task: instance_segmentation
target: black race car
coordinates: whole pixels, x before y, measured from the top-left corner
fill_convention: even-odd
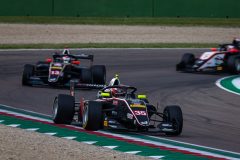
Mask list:
[[[76,87],[83,88],[104,88],[106,81],[106,69],[104,65],[92,65],[94,56],[90,55],[83,54],[75,55],[70,54],[68,50],[64,50],[63,54],[56,54],[58,53],[53,54],[51,58],[46,59],[46,61],[39,61],[34,65],[30,64],[26,64],[23,71],[22,78],[22,85],[32,86],[35,85],[47,85],[55,87],[62,87],[70,85],[70,80],[74,80],[76,84]],[[83,59],[91,61],[88,65],[84,65],[80,64]]]
[[[163,113],[158,112],[156,107],[149,103],[145,95],[136,95],[136,89],[135,87],[119,85],[115,86],[108,86],[100,90],[100,95],[98,92],[98,96],[96,100],[86,100],[82,98],[79,102],[76,102],[74,95],[74,85],[71,85],[71,90],[70,95],[65,95],[61,94],[56,97],[54,101],[53,108],[53,121],[58,124],[70,124],[74,122],[81,124],[83,128],[87,130],[91,130],[95,131],[101,129],[116,129],[132,131],[149,132],[160,133],[160,132],[164,133],[168,135],[180,135],[182,131],[183,123],[183,119],[182,112],[180,107],[176,105],[168,106],[165,107]]]
[[[240,39],[236,39],[230,44],[222,44],[218,49],[214,48],[211,51],[205,52],[198,58],[194,58],[196,57],[191,53],[185,53],[182,57],[181,61],[176,66],[176,70],[179,71],[192,72],[211,71],[209,72],[216,71],[223,71],[228,72],[232,74],[239,74],[240,72]]]

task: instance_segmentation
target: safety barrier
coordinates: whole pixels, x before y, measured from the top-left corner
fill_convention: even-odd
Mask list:
[[[173,0],[0,0],[0,16],[68,16],[91,17],[203,17],[226,18],[240,18],[240,0]]]

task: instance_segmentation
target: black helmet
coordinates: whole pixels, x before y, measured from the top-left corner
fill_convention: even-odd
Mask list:
[[[240,38],[234,38],[232,43],[234,44],[232,45],[239,46],[240,46]]]
[[[71,54],[70,53],[69,49],[64,49],[62,53],[62,54],[67,55]]]

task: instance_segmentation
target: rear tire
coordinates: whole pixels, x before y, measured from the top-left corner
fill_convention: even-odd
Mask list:
[[[81,70],[81,77],[82,83],[86,83],[91,84],[92,82],[92,73],[90,69],[84,68],[82,69]]]
[[[102,104],[103,103],[94,101],[90,101],[86,103],[83,110],[83,116],[82,114],[83,119],[82,124],[83,122],[83,128],[87,130],[95,131],[101,129],[102,127]]]
[[[28,85],[28,86],[32,84],[29,82],[31,76],[33,76],[34,72],[34,67],[35,69],[34,65],[33,65],[28,64],[24,65],[24,68],[22,76],[22,85]]]
[[[75,110],[74,112],[75,104],[75,100],[73,96],[60,94],[55,98],[53,106],[53,121],[57,124],[70,124],[72,122],[74,114]]]
[[[91,71],[92,69],[92,73],[93,83],[96,84],[105,84],[106,82],[106,69],[104,65],[93,65]]]
[[[177,131],[173,132],[169,132],[165,134],[168,135],[172,135],[176,136],[181,134],[183,126],[183,120],[182,111],[180,107],[178,106],[172,105],[174,106],[169,106],[165,107],[163,114],[164,114],[164,122],[168,122],[172,123],[174,127],[173,128]]]
[[[228,71],[232,74],[239,74],[240,72],[240,55],[232,55],[234,56],[230,56],[227,61],[227,63]]]

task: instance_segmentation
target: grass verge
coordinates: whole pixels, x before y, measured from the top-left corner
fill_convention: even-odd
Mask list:
[[[0,16],[0,23],[17,23],[38,24],[81,24],[102,25],[157,25],[178,26],[204,26],[225,27],[240,27],[240,19],[238,18],[182,18],[184,17],[176,18],[158,18],[160,17],[153,18],[149,17],[149,18],[145,17],[127,18],[117,18],[95,17],[56,17],[26,16]]]
[[[72,44],[0,44],[0,49],[50,49],[54,48],[54,49],[71,48],[210,48],[216,46],[217,46],[217,44],[207,43],[201,43],[203,44],[195,43],[74,43]]]

